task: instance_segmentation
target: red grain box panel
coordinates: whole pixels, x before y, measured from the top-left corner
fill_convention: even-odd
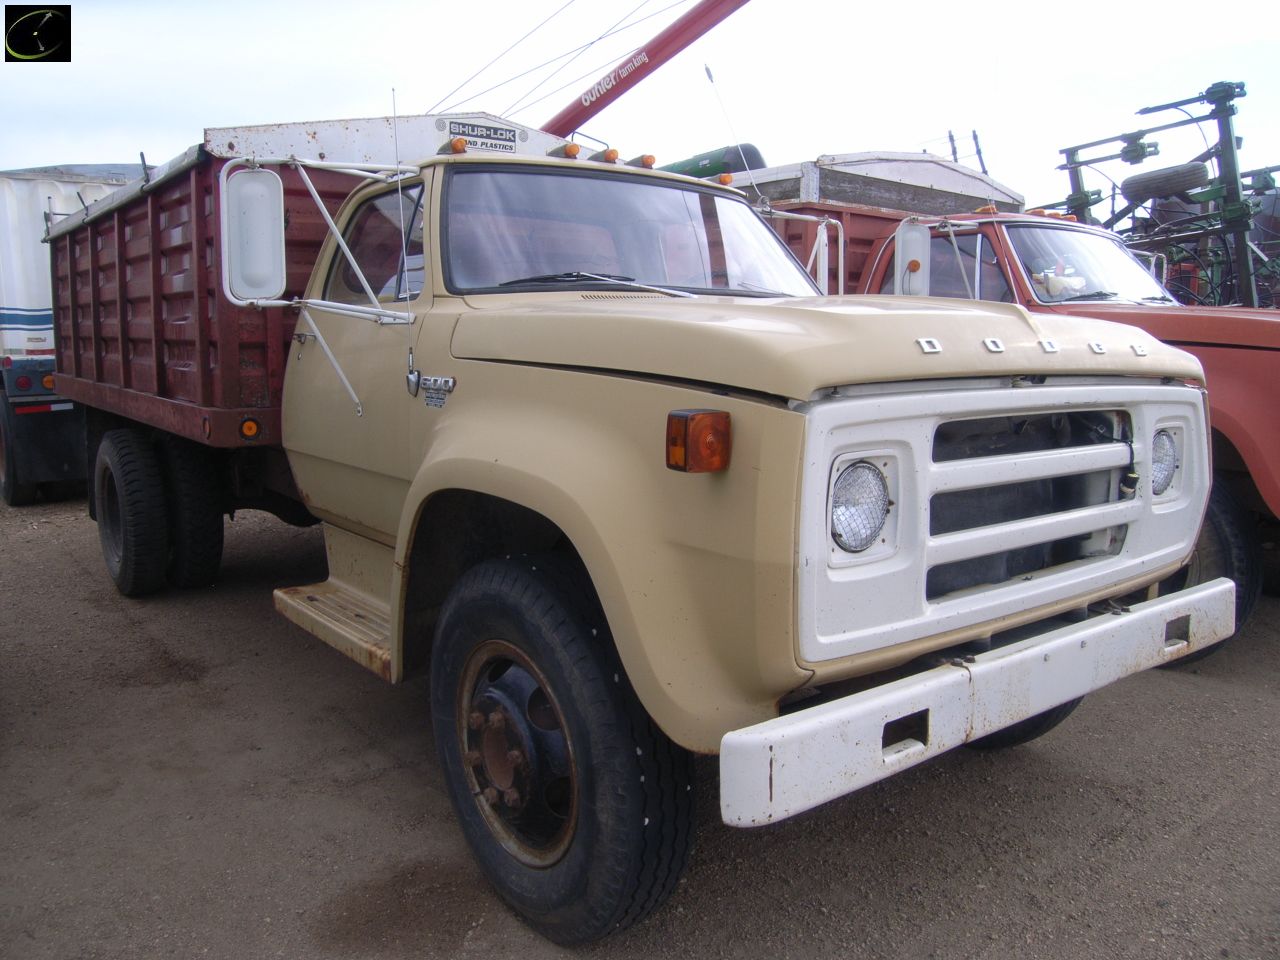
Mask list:
[[[218,174],[228,161],[195,148],[147,185],[131,185],[94,205],[72,228],[54,229],[51,243],[54,318],[59,392],[76,401],[213,446],[278,445],[284,368],[297,314],[290,308],[257,309],[236,307],[225,299],[221,283]],[[301,296],[328,230],[296,169],[280,167],[285,190],[288,278],[284,299]],[[315,169],[309,174],[331,215],[357,183],[353,177]],[[251,417],[262,427],[252,441],[241,438],[239,424]]]

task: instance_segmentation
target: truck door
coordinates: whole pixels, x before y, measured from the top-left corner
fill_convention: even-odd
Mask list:
[[[369,194],[346,210],[338,225],[352,258],[348,259],[331,237],[312,277],[307,298],[334,303],[333,307],[311,304],[305,310],[324,343],[313,335],[304,315],[298,325],[301,342],[295,344],[287,366],[284,397],[284,442],[296,480],[310,509],[322,518],[392,544],[412,474],[407,440],[410,414],[417,405],[404,386],[408,358],[423,313],[430,309],[431,292],[424,280],[424,204],[430,189],[421,180]],[[339,305],[371,306],[370,292],[379,307],[408,315],[412,322],[380,322],[343,314]]]

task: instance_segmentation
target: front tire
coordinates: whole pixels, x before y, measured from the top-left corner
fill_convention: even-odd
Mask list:
[[[466,573],[451,592],[441,612],[432,653],[431,680],[432,718],[437,748],[454,809],[479,865],[502,899],[544,936],[560,944],[588,943],[639,921],[662,903],[673,890],[688,858],[692,834],[692,774],[690,757],[655,728],[629,686],[595,603],[581,578],[568,578],[555,557],[535,560],[486,562]]]
[[[967,746],[980,750],[1003,749],[1027,743],[1044,735],[1057,726],[1073,713],[1082,701],[1083,697],[1072,700],[970,742]]]
[[[138,597],[155,591],[164,585],[169,556],[166,508],[160,465],[155,452],[145,435],[135,429],[117,429],[104,434],[96,457],[93,478],[93,491],[99,536],[107,568],[119,591],[125,596]]]
[[[1236,583],[1235,627],[1237,633],[1250,617],[1261,593],[1263,576],[1262,554],[1256,523],[1219,476],[1213,484],[1205,516],[1193,554],[1186,567],[1160,584],[1160,593],[1165,594],[1208,582],[1219,577],[1228,577]],[[1203,659],[1220,650],[1228,639],[1184,656],[1163,666],[1174,667]]]

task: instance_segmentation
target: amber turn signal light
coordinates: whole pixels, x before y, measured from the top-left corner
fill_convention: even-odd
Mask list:
[[[666,462],[668,469],[693,473],[724,471],[729,467],[731,448],[731,422],[729,412],[706,410],[677,410],[668,414],[666,433]]]
[[[256,439],[259,435],[261,431],[261,427],[258,421],[251,418],[247,418],[241,422],[239,430],[240,434],[243,439],[250,440]]]

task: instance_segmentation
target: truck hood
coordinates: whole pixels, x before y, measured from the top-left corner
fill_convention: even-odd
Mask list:
[[[805,401],[822,388],[853,384],[1022,374],[1163,376],[1201,379],[1200,362],[1139,329],[1091,319],[1030,313],[1017,306],[933,298],[866,297],[771,299],[708,297],[689,299],[601,291],[575,294],[495,295],[471,298],[457,321],[451,351],[458,358],[616,371],[693,381]]]
[[[1165,342],[1182,345],[1240,346],[1280,350],[1280,310],[1237,307],[1212,307],[1165,305],[1140,305],[1128,303],[1082,302],[1053,306],[1055,313],[1108,320],[1139,326]]]

